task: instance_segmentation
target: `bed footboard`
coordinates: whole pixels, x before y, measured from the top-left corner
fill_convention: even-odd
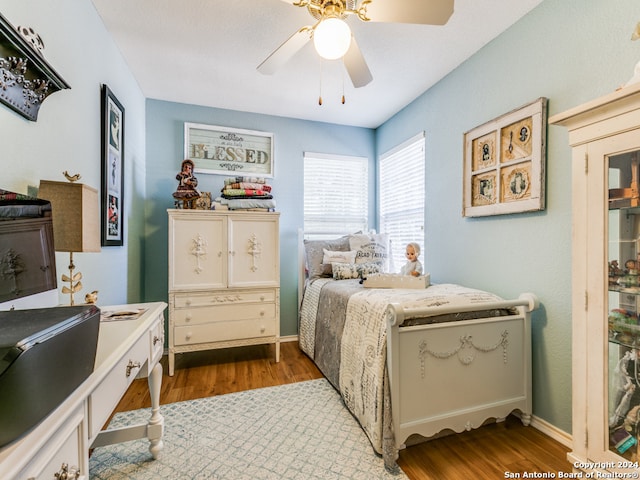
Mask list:
[[[515,410],[519,410],[523,424],[529,425],[532,411],[531,388],[531,344],[530,321],[531,311],[538,307],[538,300],[533,294],[522,294],[519,299],[492,304],[487,308],[517,308],[517,314],[489,318],[403,327],[404,320],[423,317],[426,313],[416,309],[409,310],[396,303],[389,305],[387,321],[387,362],[392,404],[392,417],[397,448],[401,448],[411,434],[430,437],[446,429],[460,432],[479,427],[489,419],[502,419]],[[443,309],[442,313],[450,313]]]

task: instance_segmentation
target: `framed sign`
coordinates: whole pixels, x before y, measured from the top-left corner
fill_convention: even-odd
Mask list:
[[[184,123],[184,157],[192,160],[195,164],[195,172],[212,174],[256,176],[270,178],[274,177],[273,142],[273,134],[265,132],[246,130],[192,123]]]
[[[531,103],[475,128],[464,134],[463,203],[463,217],[484,216],[541,210],[545,209],[544,183],[545,179],[547,98],[540,98]]]
[[[101,246],[123,246],[123,227],[124,153],[124,119],[125,112],[124,108],[111,91],[107,85],[102,85],[101,127],[102,161],[101,170],[102,180],[101,203]]]

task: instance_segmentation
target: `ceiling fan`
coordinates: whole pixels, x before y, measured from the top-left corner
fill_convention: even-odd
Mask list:
[[[341,58],[354,86],[358,88],[367,85],[373,78],[365,60],[350,29],[345,20],[348,16],[353,15],[365,22],[382,22],[439,25],[446,24],[454,10],[454,0],[280,0],[297,7],[306,7],[311,16],[318,20],[315,24],[302,27],[267,57],[256,69],[263,74],[273,74],[310,41],[313,40],[317,53],[323,58],[332,60]]]

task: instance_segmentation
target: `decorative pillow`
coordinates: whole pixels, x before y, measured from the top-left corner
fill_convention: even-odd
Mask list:
[[[337,239],[325,240],[304,240],[305,258],[309,281],[325,276],[331,276],[331,264],[323,265],[324,249],[332,251],[349,251],[349,237],[345,236]]]
[[[323,258],[322,263],[326,265],[326,264],[339,263],[355,263],[356,251],[334,251],[323,249]]]
[[[350,235],[349,240],[350,250],[357,250],[355,264],[368,263],[376,263],[380,264],[382,268],[382,272],[388,271],[389,245],[388,235],[384,234],[359,234],[357,235]]]
[[[334,262],[332,264],[333,278],[336,280],[341,280],[362,278],[373,273],[380,273],[381,269],[380,265],[376,263],[364,263],[360,264],[352,263],[344,263]]]

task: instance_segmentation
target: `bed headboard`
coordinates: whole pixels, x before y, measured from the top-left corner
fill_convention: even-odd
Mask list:
[[[302,303],[302,297],[309,275],[313,278],[320,276],[327,276],[327,269],[318,268],[318,255],[322,255],[322,249],[344,251],[357,250],[359,255],[356,263],[368,262],[385,264],[383,268],[386,272],[386,262],[390,255],[390,242],[387,235],[377,234],[374,229],[366,233],[360,232],[314,232],[299,228],[298,233],[298,308]],[[307,252],[306,240],[314,241]],[[312,256],[312,265],[307,265],[308,256]]]
[[[300,228],[298,230],[298,307],[300,307],[307,279],[307,271],[305,245],[304,240],[329,240],[347,236],[354,232],[329,232],[311,231]]]

